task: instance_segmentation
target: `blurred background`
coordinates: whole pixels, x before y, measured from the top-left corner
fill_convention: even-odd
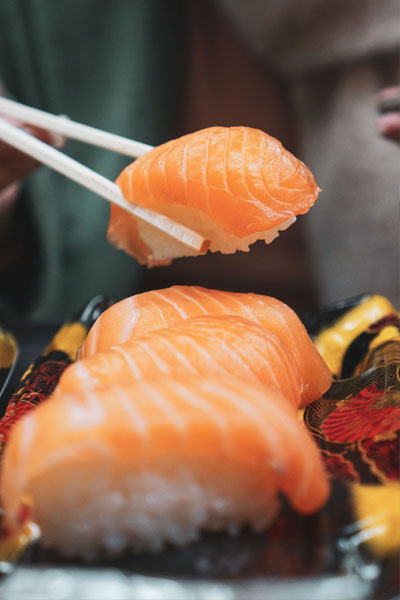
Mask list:
[[[146,269],[110,246],[105,239],[109,206],[75,184],[45,168],[38,168],[23,180],[4,176],[0,201],[0,316],[18,316],[31,319],[64,319],[96,293],[106,293],[118,299],[134,293],[175,284],[194,284],[235,291],[249,291],[273,295],[299,310],[369,291],[384,294],[398,305],[399,275],[399,151],[397,126],[389,128],[378,107],[385,94],[398,94],[399,66],[400,9],[398,0],[310,0],[305,4],[292,0],[204,0],[198,3],[175,0],[117,0],[112,3],[102,0],[21,0],[12,3],[0,0],[0,77],[5,94],[27,104],[150,144],[159,144],[171,138],[212,125],[246,125],[261,129],[276,137],[311,168],[322,191],[315,207],[269,245],[257,242],[249,252],[232,255],[211,254],[193,259],[178,259],[171,266]],[[68,140],[63,151],[113,180],[130,160]],[[11,171],[4,147],[0,159]],[[21,155],[13,158],[21,165]]]

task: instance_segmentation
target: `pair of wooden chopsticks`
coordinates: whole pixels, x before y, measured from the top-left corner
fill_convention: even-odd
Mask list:
[[[92,191],[96,194],[128,211],[136,217],[149,224],[196,251],[202,252],[208,245],[207,241],[199,234],[165,216],[140,206],[129,203],[125,200],[118,185],[54,148],[0,117],[0,140],[3,141]],[[61,135],[137,158],[151,150],[151,146],[72,121],[64,116],[59,116],[29,107],[4,97],[0,97],[0,115],[11,117],[20,121]]]

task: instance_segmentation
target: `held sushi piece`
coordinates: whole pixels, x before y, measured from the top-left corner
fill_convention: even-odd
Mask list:
[[[284,148],[278,140],[257,129],[245,127],[210,127],[168,142],[136,160],[121,173],[117,181],[126,200],[164,214],[202,234],[210,243],[210,252],[234,253],[238,250],[248,251],[250,245],[260,238],[269,243],[296,220],[297,215],[306,213],[314,203],[320,191],[311,173],[305,165]],[[141,264],[168,264],[172,259],[197,253],[147,224],[141,222],[117,206],[112,206],[108,232],[109,242],[136,258]]]
[[[134,380],[169,375],[235,376],[250,382],[262,383],[280,391],[294,407],[299,407],[301,400],[300,374],[288,348],[279,338],[261,326],[241,317],[231,316],[212,316],[208,315],[185,320],[175,326],[154,331],[99,353],[92,357],[80,360],[69,367],[63,374],[55,394],[74,393],[124,383],[129,383]]]
[[[41,528],[43,544],[57,549],[62,553],[92,558],[101,553],[115,555],[127,549],[158,551],[166,543],[185,545],[197,539],[203,530],[227,530],[233,532],[246,522],[257,530],[265,528],[278,510],[277,492],[282,491],[296,510],[304,514],[314,512],[324,504],[329,493],[329,484],[316,446],[298,419],[296,410],[276,391],[234,379],[211,379],[191,377],[139,381],[127,387],[114,387],[50,400],[22,419],[13,430],[5,455],[0,481],[6,528],[11,531],[19,526],[26,505],[31,506],[31,517]]]
[[[302,407],[320,397],[331,386],[331,373],[310,339],[305,328],[296,314],[290,307],[276,299],[266,296],[248,293],[236,293],[212,290],[194,286],[174,286],[169,288],[147,292],[122,300],[103,313],[93,326],[80,350],[80,358],[85,358],[107,349],[114,345],[128,341],[149,331],[175,325],[185,319],[203,315],[237,315],[253,321],[279,337],[287,346],[299,371],[301,379]]]

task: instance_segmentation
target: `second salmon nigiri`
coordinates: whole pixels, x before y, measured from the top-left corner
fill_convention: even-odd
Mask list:
[[[212,316],[208,315],[185,320],[175,326],[157,330],[114,346],[108,350],[78,361],[68,367],[61,377],[56,394],[74,393],[103,387],[112,386],[116,382],[125,384],[135,380],[170,375],[235,376],[249,382],[258,382],[281,392],[295,407],[299,407],[301,400],[301,379],[298,369],[286,344],[262,326],[243,318],[234,316]]]
[[[234,315],[249,319],[280,338],[289,350],[298,369],[301,379],[302,407],[320,397],[330,386],[332,377],[330,371],[313,344],[302,322],[293,310],[284,303],[272,297],[249,293],[237,293],[214,290],[193,286],[174,286],[169,288],[147,292],[124,299],[111,307],[101,315],[91,329],[80,351],[80,357],[85,358],[108,349],[112,346],[131,340],[148,332],[176,325],[188,318],[209,315]]]

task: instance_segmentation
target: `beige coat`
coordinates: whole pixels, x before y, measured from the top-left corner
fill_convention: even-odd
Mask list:
[[[312,169],[323,192],[317,203],[304,220],[311,257],[318,281],[320,300],[325,303],[368,291],[379,292],[399,304],[399,203],[400,164],[399,147],[395,142],[381,138],[376,129],[376,95],[382,87],[398,83],[398,66],[400,30],[399,0],[222,0],[218,0],[221,7],[246,42],[264,62],[274,67],[289,87],[300,132],[300,156]]]

